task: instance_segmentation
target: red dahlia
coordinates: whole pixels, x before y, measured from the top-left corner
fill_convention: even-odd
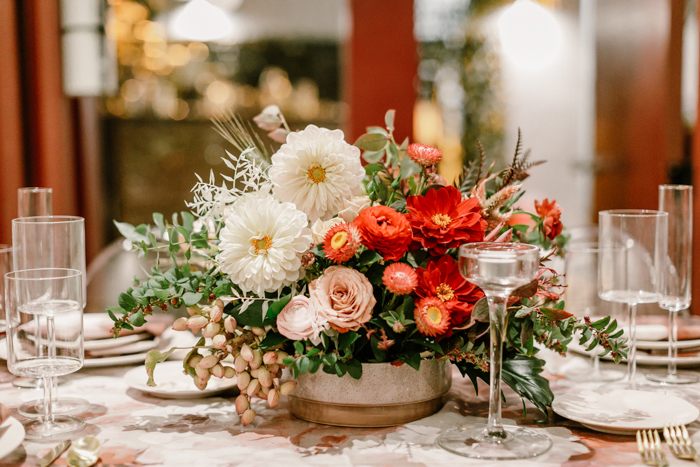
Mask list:
[[[437,189],[430,190],[425,196],[417,195],[408,197],[407,201],[408,217],[413,233],[413,240],[412,249],[426,248],[434,257],[444,255],[448,248],[456,248],[465,243],[482,241],[487,224],[480,214],[480,207],[477,198],[462,200],[460,191],[451,185]]]
[[[560,207],[556,202],[556,200],[549,201],[546,197],[541,203],[535,201],[535,209],[537,213],[543,220],[543,224],[546,237],[552,240],[556,238],[563,231],[563,226],[560,219],[562,212]]]
[[[362,244],[378,253],[386,260],[398,261],[407,251],[412,238],[411,228],[405,216],[400,214],[390,207],[380,205],[364,209],[351,224],[357,227],[362,237]]]
[[[420,268],[415,269],[419,280],[415,292],[419,298],[436,297],[442,301],[451,314],[450,320],[452,327],[460,327],[469,319],[475,303],[485,294],[478,288],[464,279],[459,270],[458,265],[451,256],[442,256],[438,261],[430,261],[426,269]]]

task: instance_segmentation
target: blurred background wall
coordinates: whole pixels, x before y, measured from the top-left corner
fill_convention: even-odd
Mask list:
[[[278,104],[295,130],[310,123],[343,130],[351,143],[370,125],[382,125],[385,109],[397,109],[397,136],[439,146],[445,154],[440,173],[449,181],[477,154],[477,139],[501,166],[511,157],[519,127],[533,160],[546,159],[549,163],[532,170],[523,204],[547,197],[560,202],[568,228],[595,224],[598,210],[612,208],[655,208],[658,183],[690,183],[700,175],[700,149],[695,125],[698,103],[698,34],[696,0],[255,0],[0,0],[0,242],[10,242],[10,221],[16,214],[16,189],[22,186],[48,186],[54,188],[54,213],[84,215],[88,232],[88,256],[92,258],[118,235],[111,221],[149,222],[153,210],[167,214],[183,210],[197,173],[225,171],[220,157],[230,148],[212,128],[211,117],[234,112],[246,122],[268,104]]]

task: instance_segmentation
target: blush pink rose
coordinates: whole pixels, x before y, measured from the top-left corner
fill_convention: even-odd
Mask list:
[[[342,333],[352,330],[357,331],[361,325],[369,321],[372,316],[372,311],[376,303],[373,293],[372,285],[364,275],[353,269],[341,266],[332,266],[327,269],[324,274],[309,284],[309,289],[311,297],[311,303],[318,312],[320,316],[327,320],[332,328]]]
[[[289,303],[284,307],[277,317],[277,329],[283,336],[296,341],[308,339],[315,345],[320,343],[320,333],[326,326],[326,322],[317,312],[312,305],[308,297],[301,295],[297,295],[291,299]]]

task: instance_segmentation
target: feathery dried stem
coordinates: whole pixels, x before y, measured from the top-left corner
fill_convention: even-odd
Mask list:
[[[255,148],[253,156],[260,161],[271,164],[271,155],[267,148],[258,134],[253,130],[252,126],[249,122],[243,123],[237,115],[228,111],[223,114],[212,118],[212,121],[216,130],[223,138],[234,146],[241,153],[249,148]]]

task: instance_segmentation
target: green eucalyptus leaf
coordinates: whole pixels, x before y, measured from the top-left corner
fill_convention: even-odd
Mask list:
[[[375,133],[367,133],[362,135],[355,141],[354,146],[366,151],[370,151],[374,152],[382,150],[386,145],[388,141],[387,137],[383,135]]]

